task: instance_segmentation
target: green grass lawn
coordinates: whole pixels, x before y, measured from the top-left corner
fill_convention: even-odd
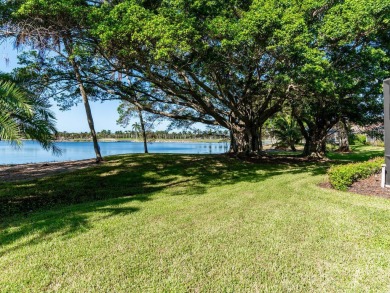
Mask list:
[[[384,149],[383,147],[371,146],[357,145],[353,145],[349,148],[351,148],[351,153],[338,153],[332,152],[328,154],[328,158],[333,159],[331,160],[350,161],[365,161],[375,157],[384,156]]]
[[[31,181],[0,184],[1,215],[0,234],[0,291],[9,292],[33,291],[94,292],[117,291],[126,292],[251,292],[302,291],[329,292],[342,291],[357,292],[361,291],[386,292],[390,291],[390,200],[319,188],[317,184],[325,181],[328,163],[272,164],[250,164],[224,156],[170,155],[125,155],[109,157],[103,165],[62,175]],[[366,156],[365,149],[360,149],[360,156]]]

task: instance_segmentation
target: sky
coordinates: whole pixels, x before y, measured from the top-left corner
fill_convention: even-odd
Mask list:
[[[89,129],[83,104],[81,103],[67,111],[60,111],[55,102],[51,101],[53,105],[51,109],[55,114],[57,121],[57,127],[58,131],[77,132],[89,132]],[[116,124],[116,120],[120,117],[117,112],[117,108],[119,105],[119,101],[107,101],[103,103],[99,102],[90,102],[96,131],[98,132],[104,129],[114,131],[129,129],[131,129],[132,121],[126,129]],[[17,52],[11,43],[2,43],[0,46],[0,71],[5,72],[10,72],[13,68],[17,67]],[[162,123],[155,128],[163,131],[167,127],[167,123]]]
[[[84,105],[81,103],[67,111],[60,111],[56,105],[51,108],[54,112],[57,119],[57,127],[59,131],[76,132],[88,132],[89,130]],[[104,129],[114,131],[121,130],[126,129],[116,124],[116,121],[119,117],[117,110],[118,104],[119,106],[119,101],[107,101],[103,103],[97,102],[90,102],[91,109],[93,116],[95,126],[95,130],[99,132]],[[130,129],[131,125],[127,127]]]

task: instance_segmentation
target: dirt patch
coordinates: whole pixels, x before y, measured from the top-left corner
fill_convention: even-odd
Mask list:
[[[48,163],[34,164],[8,165],[0,165],[0,182],[6,182],[22,180],[32,180],[34,179],[52,175],[71,171],[85,168],[97,165],[95,159],[90,159],[86,160],[73,161],[61,162]]]
[[[321,182],[323,183],[319,183],[318,186],[324,188],[334,189],[330,183],[331,182]]]
[[[381,174],[374,174],[368,178],[361,180],[358,181],[352,184],[352,186],[347,190],[350,192],[366,195],[371,196],[377,196],[386,198],[390,199],[390,188],[381,188]]]

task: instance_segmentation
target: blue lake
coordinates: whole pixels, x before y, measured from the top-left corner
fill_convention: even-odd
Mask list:
[[[31,141],[24,141],[22,147],[17,148],[3,141],[0,141],[0,164],[15,164],[32,163],[75,160],[94,158],[95,156],[92,142],[58,142],[56,145],[62,149],[62,155],[58,156],[54,155],[50,152],[44,150],[37,142]],[[156,142],[148,144],[149,153],[166,153],[189,154],[216,154],[228,152],[229,143],[169,143]],[[100,142],[99,145],[103,156],[131,153],[144,153],[143,143],[139,142]]]

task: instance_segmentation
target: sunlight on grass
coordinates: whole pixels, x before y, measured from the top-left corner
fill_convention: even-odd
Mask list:
[[[375,157],[384,156],[384,147],[368,146],[361,146],[363,145],[356,146],[352,145],[351,148],[351,152],[349,153],[338,153],[330,152],[327,157],[333,160],[338,160],[359,161],[366,161],[370,159]]]
[[[0,185],[0,198],[16,201],[7,210],[3,209],[0,237],[0,291],[64,291],[68,292],[93,291],[139,292],[154,291],[183,292],[192,291],[213,292],[300,291],[388,291],[390,275],[390,200],[381,199],[320,188],[317,184],[324,181],[327,166],[311,163],[271,165],[246,163],[223,156],[135,155],[111,157],[100,166],[63,175],[31,181],[26,188],[24,182]],[[34,195],[42,205],[36,206],[29,202],[29,209],[20,208],[16,199],[24,199]]]
[[[120,172],[119,168],[118,170],[112,170],[108,172],[104,173],[102,173],[98,176],[102,177],[111,176],[118,175]]]

